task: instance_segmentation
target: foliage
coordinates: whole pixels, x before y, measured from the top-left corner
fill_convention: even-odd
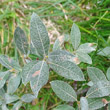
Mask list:
[[[88,67],[87,70],[90,81],[93,83],[88,91],[86,91],[85,97],[81,97],[76,91],[76,90],[67,83],[67,81],[56,80],[52,81],[49,80],[49,75],[52,71],[56,72],[60,76],[65,78],[64,80],[68,79],[69,82],[70,80],[74,82],[83,81],[83,83],[82,84],[86,82],[83,72],[79,66],[77,65],[82,62],[90,64],[92,64],[92,60],[90,56],[88,54],[96,50],[96,44],[94,43],[89,43],[81,44],[80,46],[81,34],[79,28],[74,22],[72,27],[70,35],[68,35],[68,39],[72,45],[73,52],[70,52],[64,49],[65,43],[67,40],[63,42],[62,48],[59,44],[58,39],[55,43],[53,47],[53,51],[50,51],[50,40],[48,36],[48,33],[45,26],[38,15],[34,13],[33,13],[31,17],[30,28],[30,39],[32,40],[28,40],[24,31],[19,27],[17,27],[14,33],[14,39],[15,45],[18,50],[18,51],[23,57],[23,62],[24,64],[21,63],[19,59],[16,60],[5,55],[0,55],[0,62],[7,70],[4,72],[0,72],[0,103],[2,110],[9,110],[8,105],[11,104],[13,105],[13,110],[20,108],[25,101],[25,103],[29,103],[31,102],[37,98],[41,88],[49,82],[52,88],[52,89],[58,97],[64,101],[69,102],[75,103],[76,101],[76,105],[73,107],[66,104],[58,106],[59,107],[54,108],[54,110],[62,110],[63,108],[67,108],[68,110],[72,109],[76,109],[87,110],[91,109],[92,110],[98,109],[104,106],[109,103],[108,101],[110,92],[109,71],[110,71],[108,68],[107,75],[107,79],[104,73],[99,69],[95,67]],[[21,94],[16,94],[15,90],[16,91],[18,91],[20,86],[23,86],[21,85],[28,86],[31,88],[32,92],[20,95]],[[36,59],[34,59],[30,56],[36,56]],[[100,51],[98,54],[103,55]],[[33,54],[32,50],[34,50],[34,55]],[[93,102],[96,101],[97,105]]]

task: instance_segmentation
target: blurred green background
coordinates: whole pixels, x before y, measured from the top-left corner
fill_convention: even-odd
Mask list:
[[[63,37],[65,33],[66,34],[70,33],[71,27],[74,21],[79,27],[81,31],[82,35],[81,41],[82,43],[89,42],[94,42],[98,44],[98,48],[96,49],[107,47],[105,46],[110,46],[110,0],[1,0],[0,3],[0,54],[7,54],[12,57],[14,57],[16,49],[14,48],[13,37],[14,31],[17,26],[20,26],[25,32],[29,39],[30,34],[29,31],[30,17],[33,12],[35,12],[40,16],[47,28],[49,33],[49,36],[51,40],[51,44],[53,44],[54,40],[58,37]],[[51,87],[48,85],[42,89],[39,96],[37,100],[32,103],[34,104],[24,104],[24,107],[20,109],[23,110],[50,110],[61,103],[63,102],[56,97],[57,96],[51,95],[53,94],[51,89],[49,89]],[[97,53],[92,53],[91,56],[93,60],[93,64],[91,65],[98,67],[105,72],[107,68],[108,68],[110,64],[110,60],[104,57],[100,57],[95,54]],[[86,64],[82,64],[80,65],[82,69],[88,65]],[[20,87],[22,88],[20,89],[26,89],[26,91],[31,91],[27,88]],[[56,79],[56,76],[51,76],[50,79],[55,77]]]

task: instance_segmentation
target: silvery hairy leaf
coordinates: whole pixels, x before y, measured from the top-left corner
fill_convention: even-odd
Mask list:
[[[73,88],[67,83],[63,81],[56,80],[51,82],[50,83],[53,90],[59,98],[63,100],[64,101],[68,101],[66,102],[72,101],[70,102],[77,101],[77,96]]]
[[[42,55],[42,59],[43,58],[48,55],[48,51],[49,49],[50,43],[47,31],[44,24],[43,23],[40,18],[37,14],[33,13],[31,17],[30,27],[31,41],[33,45],[39,54],[41,57]]]
[[[21,53],[27,55],[28,51],[28,46],[29,48],[27,38],[23,30],[19,27],[18,26],[15,30],[14,35],[14,39],[16,46]]]

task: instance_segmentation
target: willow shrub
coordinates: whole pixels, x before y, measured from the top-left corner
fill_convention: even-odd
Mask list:
[[[14,33],[14,38],[15,46],[19,52],[20,52],[23,57],[24,61],[24,67],[19,64],[20,61],[10,58],[6,55],[0,55],[0,62],[6,69],[7,67],[7,71],[0,72],[0,105],[2,110],[6,110],[10,109],[6,106],[10,104],[13,105],[13,110],[18,110],[22,105],[22,103],[29,103],[36,99],[38,95],[40,90],[43,86],[47,84],[49,78],[49,74],[50,70],[55,72],[59,75],[71,81],[82,81],[82,85],[85,80],[84,76],[82,71],[78,65],[81,62],[92,64],[92,60],[90,56],[89,55],[90,52],[95,51],[96,47],[97,46],[93,43],[89,43],[81,44],[80,46],[81,35],[80,31],[77,25],[75,24],[74,23],[71,29],[70,37],[65,39],[70,41],[74,50],[74,52],[70,52],[60,47],[59,41],[58,39],[56,40],[54,45],[53,46],[53,51],[50,52],[50,40],[48,36],[48,33],[44,25],[39,16],[34,13],[33,13],[31,17],[30,26],[30,43],[28,40],[23,30],[19,27],[17,27]],[[49,82],[53,90],[58,97],[64,101],[65,101],[65,104],[59,106],[53,109],[54,110],[74,110],[78,109],[85,110],[95,110],[100,108],[104,106],[109,103],[106,98],[109,98],[110,92],[110,76],[109,78],[110,69],[108,69],[107,74],[108,80],[105,75],[102,71],[97,68],[93,67],[88,67],[87,70],[90,81],[91,80],[88,84],[89,88],[90,87],[86,94],[79,98],[77,91],[74,90],[74,87],[71,87],[68,83],[61,80],[54,80],[50,82]],[[22,83],[26,87],[28,82],[33,93],[30,93],[17,96],[16,93]],[[73,106],[68,105],[68,102],[75,102],[75,100],[77,104],[76,108],[71,107]],[[37,60],[34,60],[28,56],[32,55],[36,56]],[[100,54],[102,54],[101,51]]]

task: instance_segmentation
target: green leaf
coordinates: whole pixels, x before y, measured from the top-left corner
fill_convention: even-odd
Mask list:
[[[2,110],[9,110],[6,105],[7,104],[2,104]]]
[[[89,77],[92,81],[94,83],[98,82],[99,81],[107,81],[107,80],[104,74],[100,69],[93,67],[88,67],[87,70]]]
[[[82,110],[89,110],[88,103],[87,99],[85,97],[81,97],[80,101],[81,109]]]
[[[60,105],[53,109],[54,110],[75,110],[72,106],[65,104],[61,104],[63,105]]]
[[[50,59],[49,63],[48,61],[50,68],[51,68],[56,72],[58,72],[56,73],[68,79],[79,81],[84,81],[85,80],[84,77],[83,73],[79,67],[77,65],[70,61],[62,61],[64,60],[60,61],[57,61]]]
[[[76,54],[78,57],[79,61],[90,64],[92,64],[92,60],[90,56],[86,53],[81,52],[77,51]]]
[[[98,56],[99,55],[110,57],[110,47],[107,47],[98,52]]]
[[[21,98],[22,101],[28,103],[33,102],[31,101],[35,99],[35,96],[31,94],[24,94]]]
[[[89,106],[90,110],[95,110],[103,107],[104,105],[103,100],[102,102],[102,98],[89,98],[88,101]]]
[[[58,50],[51,52],[48,57],[49,60],[60,61],[61,61],[64,60],[62,61],[67,60],[73,62],[74,62],[74,60],[76,57],[72,54],[69,52],[65,50]]]
[[[64,42],[68,42],[70,38],[70,35],[69,34],[65,34],[64,37]]]
[[[64,101],[68,101],[66,102],[72,101],[70,102],[77,101],[77,96],[73,88],[69,85],[67,84],[69,83],[65,83],[67,82],[61,81],[56,80],[49,83],[51,83],[51,86],[53,90],[59,98],[63,100]]]
[[[9,71],[5,71],[7,72],[0,72],[0,89],[3,87],[11,72]]]
[[[37,51],[35,47],[34,46],[33,42],[31,42],[30,47],[30,53],[35,55],[40,56]]]
[[[92,43],[84,43],[86,44],[81,44],[78,49],[77,51],[79,52],[88,53],[89,53],[96,50],[96,44]]]
[[[42,58],[43,58],[48,55],[48,51],[49,49],[50,43],[47,31],[44,24],[42,22],[40,18],[37,14],[33,13],[31,17],[30,31],[31,37],[31,41],[36,49],[40,56],[42,56]]]
[[[9,80],[7,88],[7,93],[9,94],[13,94],[17,89],[20,83],[21,78],[19,74],[14,74]]]
[[[70,36],[72,44],[74,49],[77,50],[80,43],[81,38],[81,34],[79,29],[77,25],[75,24],[73,24],[71,30]]]
[[[110,81],[110,66],[107,71],[106,75],[109,81]]]
[[[86,84],[91,87],[92,85],[93,87],[93,82],[91,81],[90,81]]]
[[[30,81],[31,87],[31,88],[36,97],[37,97],[39,90],[48,82],[49,74],[49,69],[47,63],[44,61],[39,61],[35,69],[37,70],[32,74],[32,76]]]
[[[9,56],[4,55],[0,55],[0,63],[5,67],[9,69],[13,69],[13,68],[19,71],[20,69],[21,71],[21,68],[18,63],[19,62],[17,62],[11,58],[7,57]]]
[[[38,70],[36,68],[38,64],[38,61],[32,61],[30,62],[24,66],[22,72],[21,71],[22,79],[22,83],[25,85],[30,81],[32,74],[36,72]]]
[[[61,49],[60,48],[60,42],[58,38],[55,40],[55,42],[53,46],[53,51]]]
[[[2,87],[0,90],[0,98],[4,96],[5,95],[5,91]]]
[[[110,95],[110,82],[109,81],[105,81],[101,80],[103,81],[99,81],[92,86],[88,91],[86,95],[86,97],[91,98],[95,98],[102,97]]]
[[[27,38],[23,30],[19,27],[18,26],[15,30],[14,35],[14,39],[16,46],[21,53],[27,55],[28,51],[28,46],[29,48]]]
[[[19,110],[19,109],[22,105],[22,103],[23,102],[19,101],[15,103],[12,109],[13,110]]]
[[[10,95],[6,93],[5,94],[5,98],[6,104],[8,104],[16,101],[20,98],[16,95]]]

